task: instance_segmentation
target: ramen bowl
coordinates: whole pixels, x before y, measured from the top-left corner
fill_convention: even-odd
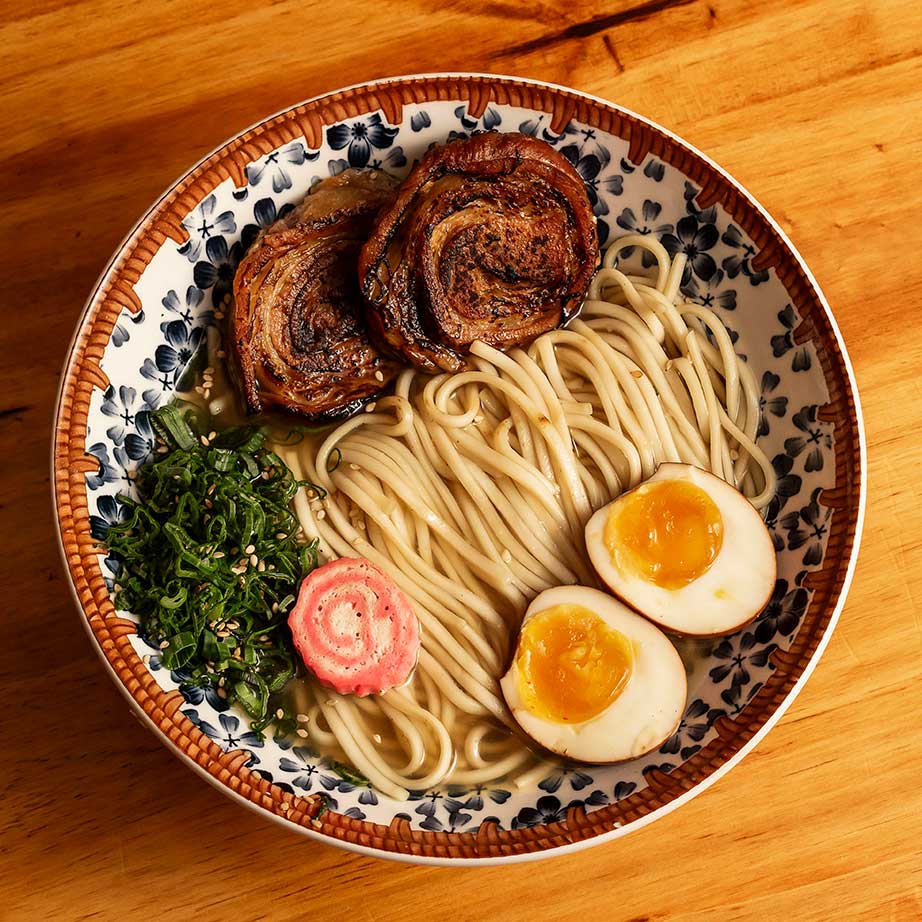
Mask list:
[[[776,222],[725,171],[670,132],[618,106],[560,86],[488,75],[426,75],[385,80],[343,89],[294,106],[237,135],[186,173],[137,224],[107,266],[78,323],[65,368],[57,410],[53,462],[54,498],[61,546],[80,614],[99,655],[134,709],[178,756],[229,796],[303,835],[361,853],[421,863],[460,864],[506,862],[564,853],[619,837],[682,805],[734,766],[779,719],[815,667],[843,606],[858,547],[865,492],[864,439],[853,376],[836,322],[814,278]],[[563,764],[522,787],[500,781],[483,787],[411,791],[408,801],[392,800],[305,746],[252,733],[243,712],[161,664],[160,649],[148,646],[132,613],[115,609],[112,597],[117,565],[99,544],[125,513],[119,495],[130,492],[132,475],[155,448],[150,413],[188,385],[209,326],[230,289],[246,243],[319,180],[350,167],[377,166],[402,177],[432,144],[486,130],[516,131],[546,140],[571,162],[587,187],[602,245],[624,232],[653,236],[688,259],[682,289],[686,298],[716,310],[761,387],[759,444],[771,459],[779,487],[765,514],[779,565],[770,602],[754,623],[734,634],[703,644],[690,670],[686,710],[676,733],[645,757],[617,765]]]

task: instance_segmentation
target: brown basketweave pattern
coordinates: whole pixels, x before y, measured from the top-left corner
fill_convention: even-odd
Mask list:
[[[844,583],[858,523],[861,468],[858,420],[845,364],[829,317],[800,265],[760,210],[713,166],[658,129],[625,112],[560,89],[495,77],[445,77],[401,79],[349,89],[294,107],[239,136],[195,168],[172,189],[134,232],[94,295],[75,339],[63,382],[54,443],[54,478],[57,515],[65,556],[78,599],[104,656],[132,698],[176,748],[217,780],[252,803],[331,838],[384,851],[437,858],[495,858],[550,849],[606,833],[644,817],[688,791],[718,769],[757,733],[788,695],[821,641]],[[647,788],[589,814],[581,808],[573,808],[563,822],[506,831],[486,823],[475,834],[416,831],[405,819],[383,826],[328,812],[312,797],[292,797],[245,767],[246,753],[223,751],[180,713],[181,695],[162,691],[129,642],[135,625],[116,616],[98,565],[89,527],[85,473],[97,464],[85,454],[87,415],[93,388],[109,384],[99,363],[122,308],[135,312],[142,306],[133,287],[158,249],[168,240],[182,244],[187,236],[181,220],[210,192],[229,177],[238,187],[246,184],[245,165],[289,141],[304,137],[310,149],[320,147],[324,126],[380,109],[391,124],[400,124],[404,105],[441,100],[465,101],[472,116],[480,116],[490,101],[547,111],[558,133],[572,118],[629,141],[630,159],[638,164],[650,153],[683,172],[702,189],[696,200],[702,208],[718,202],[760,249],[753,265],[776,271],[802,321],[794,334],[798,343],[810,341],[816,350],[829,391],[829,402],[820,409],[820,418],[833,423],[835,438],[835,487],[822,493],[821,502],[834,510],[825,559],[804,581],[814,594],[791,649],[772,653],[774,672],[739,717],[717,720],[718,737],[671,773],[649,772]]]

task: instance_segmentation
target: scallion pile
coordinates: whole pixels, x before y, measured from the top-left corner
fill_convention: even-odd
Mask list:
[[[136,474],[137,499],[121,497],[130,509],[126,520],[110,529],[106,540],[110,554],[120,561],[116,605],[139,616],[144,635],[161,649],[162,665],[171,670],[182,670],[192,684],[214,686],[230,703],[237,700],[252,718],[252,728],[260,733],[276,717],[272,700],[294,674],[297,666],[285,618],[303,578],[317,566],[316,545],[298,540],[298,522],[289,505],[300,484],[279,457],[267,447],[260,428],[243,426],[210,433],[194,412],[167,405],[152,416],[163,446]]]

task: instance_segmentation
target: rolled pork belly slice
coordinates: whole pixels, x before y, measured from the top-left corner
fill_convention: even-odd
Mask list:
[[[530,342],[533,338],[560,325],[579,309],[599,260],[597,226],[583,181],[569,162],[546,142],[520,134],[488,132],[430,149],[403,184],[395,202],[381,212],[359,259],[359,274],[366,303],[368,325],[376,341],[427,372],[458,371],[475,339],[504,350]]]
[[[403,364],[382,353],[369,337],[357,277],[357,258],[380,208],[393,202],[399,182],[382,171],[347,171],[318,183],[304,201],[288,214],[260,233],[236,271],[230,336],[233,372],[247,411],[254,414],[278,406],[319,423],[345,418],[358,410],[396,376]]]

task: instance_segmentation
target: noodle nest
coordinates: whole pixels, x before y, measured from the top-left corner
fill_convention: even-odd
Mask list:
[[[408,685],[371,698],[344,697],[312,682],[296,683],[296,708],[308,717],[309,736],[316,745],[349,761],[386,795],[405,800],[409,790],[482,784],[508,775],[521,785],[548,771],[515,733],[499,687],[519,622],[530,600],[544,589],[561,584],[599,585],[585,554],[583,529],[592,512],[652,475],[661,462],[686,462],[713,472],[741,490],[757,509],[766,506],[775,488],[771,463],[755,443],[759,417],[759,392],[753,372],[735,352],[727,330],[712,309],[683,300],[679,292],[685,257],[673,258],[651,237],[629,234],[609,246],[578,318],[507,354],[475,341],[465,371],[429,376],[408,368],[397,378],[394,392],[334,429],[321,443],[277,448],[296,475],[324,488],[326,497],[304,488],[294,502],[306,537],[319,539],[321,560],[360,555],[385,569],[411,600],[421,625],[422,646],[418,668]],[[656,260],[652,274],[633,274],[617,265],[627,248],[647,250]]]

